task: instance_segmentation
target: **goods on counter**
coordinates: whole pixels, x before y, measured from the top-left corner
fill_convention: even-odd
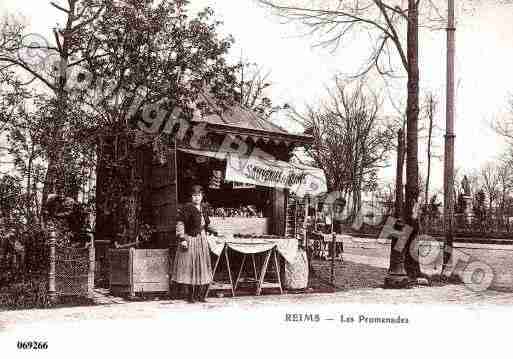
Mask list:
[[[210,189],[220,189],[223,178],[223,174],[221,170],[213,170],[212,172],[212,176],[210,177],[209,186]]]
[[[270,239],[268,240],[274,239],[278,239],[283,237],[276,235],[272,235],[254,234],[234,234],[234,237],[237,238],[257,239]]]
[[[241,206],[237,208],[224,208],[226,207],[211,208],[209,215],[215,217],[221,217],[225,218],[228,217],[241,217],[262,218],[263,216],[262,211],[257,211],[256,207],[252,205],[246,206]]]
[[[239,182],[232,182],[232,188],[235,189],[249,189],[256,188],[256,185],[252,184],[243,183]]]
[[[211,225],[218,230],[218,232],[223,234],[230,233],[248,234],[261,235],[269,233],[270,223],[270,219],[262,217],[234,217],[210,216]]]

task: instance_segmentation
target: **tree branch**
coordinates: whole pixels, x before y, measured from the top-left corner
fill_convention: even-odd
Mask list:
[[[49,88],[54,91],[56,91],[56,87],[49,81],[39,74],[33,70],[25,63],[21,61],[18,61],[8,57],[1,57],[0,55],[0,62],[6,62],[20,67],[38,79],[42,82]]]
[[[70,13],[70,10],[64,8],[52,1],[50,3],[52,6],[65,13],[68,14]]]
[[[391,38],[395,45],[399,54],[404,68],[408,72],[408,60],[405,53],[394,25],[391,18],[390,18],[384,5],[382,1],[378,0],[373,0],[376,5],[380,10],[384,17],[392,33]]]
[[[63,50],[62,49],[62,45],[61,45],[57,29],[54,28],[53,31],[56,42],[58,48],[58,52],[62,54]]]
[[[70,33],[73,33],[79,30],[83,27],[89,24],[95,20],[99,17],[101,12],[105,7],[106,6],[102,5],[91,18],[83,22],[76,25],[70,29]]]

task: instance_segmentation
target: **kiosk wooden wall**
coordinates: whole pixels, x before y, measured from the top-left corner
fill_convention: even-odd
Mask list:
[[[175,239],[176,233],[177,198],[176,157],[176,150],[173,144],[167,150],[165,158],[165,162],[152,165],[149,181],[151,203],[149,203],[151,210],[152,224],[155,230],[154,236],[155,244],[161,248],[170,248],[173,255],[176,248],[176,243]]]

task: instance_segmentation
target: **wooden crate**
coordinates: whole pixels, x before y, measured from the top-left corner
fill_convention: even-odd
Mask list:
[[[252,234],[259,235],[268,234],[270,229],[270,218],[261,218],[239,217],[229,217],[225,218],[219,217],[210,217],[211,225],[215,227],[221,235],[222,234],[227,232],[235,234]]]
[[[110,290],[113,295],[127,295],[132,296],[143,293],[169,292],[169,276],[170,270],[169,249],[139,249],[132,248],[128,249],[113,249],[109,250],[110,274]]]

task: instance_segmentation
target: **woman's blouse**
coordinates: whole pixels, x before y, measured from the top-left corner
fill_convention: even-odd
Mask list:
[[[205,229],[212,233],[217,234],[217,232],[210,226],[210,222],[207,211],[202,207],[200,211],[194,204],[188,202],[182,209],[178,211],[176,230],[177,238],[184,238],[185,235],[192,236],[196,236],[201,233]]]

